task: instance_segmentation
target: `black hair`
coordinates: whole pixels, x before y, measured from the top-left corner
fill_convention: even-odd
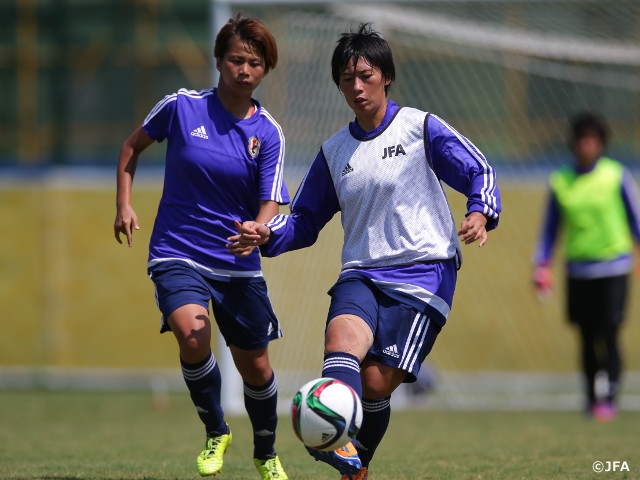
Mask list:
[[[393,81],[395,80],[395,67],[392,52],[388,42],[381,37],[379,33],[373,30],[370,23],[362,23],[356,32],[348,32],[340,34],[340,37],[334,50],[331,62],[332,70],[332,77],[335,84],[339,87],[339,80],[342,73],[348,66],[351,59],[356,65],[360,58],[364,59],[368,65],[381,71],[383,79]],[[387,94],[390,84],[385,86],[385,94]]]
[[[595,132],[601,139],[603,146],[607,143],[609,134],[606,122],[602,116],[596,113],[587,111],[576,114],[571,120],[570,133],[570,145],[572,149],[576,141],[587,135]]]

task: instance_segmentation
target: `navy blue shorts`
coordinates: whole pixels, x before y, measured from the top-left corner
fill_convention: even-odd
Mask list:
[[[431,320],[426,312],[394,299],[385,294],[370,281],[356,278],[347,278],[336,283],[329,292],[331,299],[327,322],[341,314],[352,314],[362,318],[371,328],[374,338],[373,345],[365,357],[385,365],[407,371],[407,375],[404,382],[409,383],[415,382],[422,363],[432,348],[441,328],[436,322]]]
[[[187,304],[199,304],[208,310],[210,301],[214,318],[222,335],[227,343],[243,349],[252,350],[266,347],[270,341],[282,337],[282,332],[268,296],[265,280],[235,280],[228,282],[209,279],[183,261],[166,261],[154,265],[147,270],[155,286],[156,303],[162,314],[160,333],[171,330],[165,319],[176,309]]]

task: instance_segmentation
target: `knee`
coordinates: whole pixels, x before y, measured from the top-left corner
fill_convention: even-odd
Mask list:
[[[356,355],[361,361],[373,344],[373,333],[367,323],[359,317],[354,315],[340,315],[330,320],[325,335],[325,353],[340,352],[344,352]]]
[[[197,334],[194,332],[193,334],[183,338],[179,342],[180,353],[183,360],[188,363],[198,363],[207,357],[211,349],[210,343],[210,339],[208,336],[201,334]]]
[[[358,336],[353,333],[350,329],[338,328],[331,328],[327,330],[325,338],[325,349],[327,353],[342,351],[343,352],[348,352],[354,349],[359,342]]]
[[[235,365],[244,382],[253,386],[262,386],[271,379],[273,372],[271,367],[267,349],[251,350],[243,350],[230,345],[230,348]]]
[[[243,382],[253,387],[261,387],[265,385],[271,379],[274,374],[273,370],[269,367],[267,368],[251,369],[247,369],[239,372],[242,378]]]
[[[178,343],[181,356],[185,362],[192,363],[196,363],[206,358],[211,350],[211,328],[206,308],[199,305],[189,304],[178,308],[167,318],[167,320]]]

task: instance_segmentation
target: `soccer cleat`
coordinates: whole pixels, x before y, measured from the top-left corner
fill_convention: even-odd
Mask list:
[[[231,443],[232,439],[231,430],[229,433],[218,436],[212,437],[207,436],[204,448],[197,458],[197,467],[198,473],[202,476],[211,476],[216,475],[221,471],[223,464],[223,456],[226,450]]]
[[[367,480],[368,478],[368,468],[366,467],[362,467],[358,473],[352,476],[349,476],[346,474],[342,476],[341,480]]]
[[[333,451],[321,451],[306,447],[308,452],[318,461],[323,461],[336,469],[343,475],[347,475],[348,478],[359,473],[362,467],[361,462],[356,449],[350,441],[349,443],[342,447]]]
[[[603,422],[609,422],[615,419],[617,414],[617,410],[615,406],[610,402],[597,402],[592,408],[591,413],[593,417],[596,421]]]
[[[254,463],[256,468],[260,474],[262,480],[288,480],[288,476],[285,472],[277,455],[272,458],[266,459],[254,459]]]

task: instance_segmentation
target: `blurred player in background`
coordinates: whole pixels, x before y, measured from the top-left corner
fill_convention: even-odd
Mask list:
[[[640,241],[640,198],[634,181],[628,170],[620,163],[603,155],[608,135],[607,125],[600,116],[586,111],[571,119],[570,146],[574,155],[574,163],[554,171],[549,178],[549,194],[540,237],[534,258],[536,267],[534,281],[539,296],[544,299],[551,294],[553,286],[550,265],[557,237],[562,231],[567,281],[567,309],[569,321],[577,326],[580,332],[582,365],[586,390],[587,413],[598,420],[607,421],[615,417],[617,409],[616,403],[622,367],[619,340],[619,332],[625,313],[629,274],[633,269],[633,238]],[[604,398],[596,398],[596,375],[601,371],[607,372],[608,390]]]
[[[413,108],[398,106],[386,96],[395,76],[395,67],[390,46],[369,24],[362,24],[357,31],[341,34],[331,60],[333,80],[355,115],[355,119],[325,142],[302,182],[291,205],[291,215],[279,215],[265,225],[261,222],[237,223],[238,235],[229,238],[229,248],[242,257],[247,246],[260,245],[266,257],[313,245],[321,229],[340,211],[344,231],[343,264],[339,279],[329,292],[331,299],[325,334],[325,354],[322,376],[340,379],[356,390],[363,402],[363,424],[355,440],[333,452],[308,451],[312,456],[336,468],[346,480],[367,480],[369,464],[389,425],[391,395],[402,382],[415,382],[422,363],[433,345],[450,312],[457,276],[462,260],[458,236],[466,245],[478,241],[481,247],[487,242],[487,231],[497,227],[501,203],[494,171],[481,153],[472,143],[439,117]],[[457,230],[441,181],[468,197],[466,218]]]
[[[155,285],[157,304],[162,313],[161,332],[172,331],[179,345],[181,369],[193,402],[206,430],[205,447],[196,460],[200,476],[215,475],[222,469],[224,452],[231,443],[232,437],[221,407],[221,373],[211,350],[211,326],[208,307],[211,300],[214,317],[244,382],[244,401],[254,432],[254,463],[263,479],[287,479],[275,450],[277,382],[268,357],[268,342],[283,336],[271,305],[262,272],[259,252],[249,245],[241,258],[230,254],[225,247],[226,238],[235,232],[233,221],[238,218],[267,222],[278,213],[279,205],[290,202],[283,179],[284,139],[280,126],[252,95],[264,77],[277,64],[277,48],[274,37],[258,19],[243,17],[239,14],[224,26],[217,36],[214,51],[219,80],[217,88],[195,91],[182,89],[160,101],[122,146],[117,171],[117,214],[114,227],[116,239],[121,243],[120,234],[124,234],[130,247],[133,231],[139,228],[136,214],[131,205],[132,184],[140,153],[153,142],[167,140],[164,186],[149,247],[148,273]]]

